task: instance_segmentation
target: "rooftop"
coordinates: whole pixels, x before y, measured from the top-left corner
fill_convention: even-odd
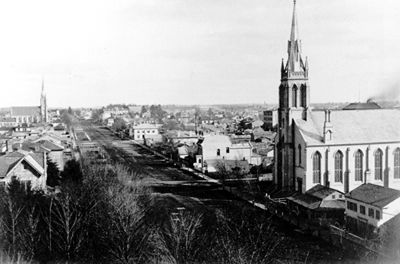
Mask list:
[[[354,144],[388,142],[400,142],[400,111],[396,109],[372,109],[368,110],[347,110],[331,111],[331,123],[333,126],[333,140],[329,144],[333,145],[338,144]],[[296,119],[295,122],[298,127],[301,134],[308,145],[323,145],[323,128],[325,119],[325,115],[324,111],[313,111],[308,114],[309,117],[307,121],[300,119]],[[378,126],[380,129],[376,129]]]
[[[364,184],[353,190],[349,193],[345,195],[347,199],[348,198],[352,199],[381,208],[395,200],[400,197],[400,191],[393,189],[380,186],[368,183],[369,184]]]
[[[343,110],[359,110],[376,109],[381,109],[381,107],[376,103],[372,101],[369,101],[365,102],[351,103],[343,108]]]

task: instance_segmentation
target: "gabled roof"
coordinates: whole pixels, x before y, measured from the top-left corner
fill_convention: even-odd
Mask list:
[[[345,195],[347,199],[348,198],[369,204],[377,207],[382,208],[386,205],[399,198],[400,198],[400,191],[393,189],[380,186],[368,183],[360,186],[353,190],[349,193]]]
[[[338,191],[322,185],[320,184],[317,185],[307,191],[306,194],[313,196],[322,200],[323,199],[336,192],[342,193]]]
[[[341,200],[333,199],[323,200],[332,194],[337,192],[342,193],[338,191],[319,184],[308,190],[305,194],[296,194],[288,198],[290,200],[296,203],[312,210],[338,209],[344,209],[344,203],[343,199]]]
[[[381,109],[381,108],[377,103],[370,101],[368,102],[350,103],[350,104],[344,107],[343,110],[359,110],[376,109]]]
[[[55,143],[48,140],[42,140],[38,141],[35,141],[39,144],[45,148],[51,151],[62,151],[64,148],[61,146]]]
[[[331,145],[340,144],[382,143],[385,142],[400,142],[400,111],[395,109],[377,109],[373,110],[347,110],[331,111],[331,123],[333,126],[333,141],[328,143]],[[313,111],[308,113],[309,117],[307,121],[300,119],[294,120],[301,134],[307,145],[324,145],[323,138],[323,128],[325,119],[325,115],[324,111]]]
[[[24,151],[17,151],[15,152],[8,153],[5,155],[0,157],[0,178],[5,178],[15,167],[18,164],[24,160],[31,166],[40,174],[44,174],[44,158],[42,154],[38,153],[28,153]]]

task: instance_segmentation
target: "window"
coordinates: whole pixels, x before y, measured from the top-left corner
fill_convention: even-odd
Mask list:
[[[365,206],[361,205],[360,206],[360,213],[364,215],[365,215],[366,211],[364,210],[366,209]]]
[[[378,210],[376,210],[376,219],[379,220],[380,220],[380,211]]]
[[[358,150],[355,154],[355,181],[362,181],[363,167],[363,160],[362,162],[363,155],[361,151],[362,150]]]
[[[369,208],[368,212],[368,216],[372,218],[374,218],[374,209],[370,208]]]
[[[306,103],[307,99],[306,87],[307,86],[303,85],[301,87],[301,105],[302,107],[306,107],[307,101]]]
[[[375,180],[382,180],[382,173],[383,175],[382,168],[382,158],[383,154],[382,150],[378,149],[375,153]]]
[[[357,212],[357,204],[349,201],[347,201],[347,209]]]
[[[343,155],[341,151],[337,151],[335,155],[335,182],[342,182],[343,180]]]
[[[301,160],[301,154],[302,156],[301,150],[301,146],[299,143],[298,148],[298,156],[299,164],[300,166],[302,161]]]
[[[230,151],[229,147],[226,147],[226,153],[229,153]]]
[[[292,89],[292,103],[293,107],[297,107],[297,87],[295,84]]]
[[[320,183],[321,179],[321,155],[318,151],[314,154],[313,159],[313,183]]]
[[[220,149],[217,149],[217,156],[220,156]]]
[[[332,195],[332,199],[336,199],[336,196],[334,195]]]
[[[400,179],[400,148],[396,148],[396,150],[394,152],[394,178],[396,179]]]

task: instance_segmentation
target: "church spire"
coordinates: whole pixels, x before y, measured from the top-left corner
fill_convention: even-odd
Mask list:
[[[296,6],[296,0],[292,1],[294,2],[293,8],[292,21],[291,30],[290,41],[293,42],[298,39],[298,27],[297,23]]]
[[[41,95],[44,96],[45,92],[44,94],[44,79],[42,76],[42,85],[41,89],[42,87],[41,91]]]
[[[293,0],[293,7],[292,20],[291,27],[290,38],[288,42],[288,60],[286,65],[284,74],[286,77],[290,77],[292,73],[299,72],[307,72],[306,66],[303,61],[301,55],[301,41],[299,38],[298,27],[296,7],[296,0]]]
[[[43,122],[47,122],[48,120],[47,102],[46,96],[44,88],[44,79],[42,76],[41,98],[40,100],[40,104],[41,120]]]

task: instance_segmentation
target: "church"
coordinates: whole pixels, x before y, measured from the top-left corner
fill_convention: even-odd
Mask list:
[[[48,122],[48,114],[46,94],[44,90],[44,82],[42,79],[42,88],[40,102],[40,106],[15,106],[10,108],[10,114],[9,114],[12,119],[14,119],[16,124],[23,124],[40,123],[44,123]]]
[[[274,183],[282,190],[293,191],[304,193],[317,186],[321,185],[344,193],[348,193],[364,184],[372,184],[388,188],[400,190],[400,111],[393,109],[361,109],[354,107],[347,110],[337,110],[313,111],[310,106],[310,100],[309,67],[307,57],[303,57],[301,41],[299,37],[296,9],[296,2],[294,1],[290,38],[288,42],[288,57],[286,63],[282,59],[281,72],[281,79],[279,89],[278,128],[275,147]]]

